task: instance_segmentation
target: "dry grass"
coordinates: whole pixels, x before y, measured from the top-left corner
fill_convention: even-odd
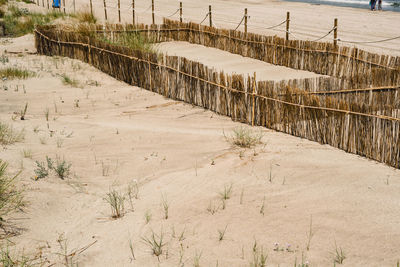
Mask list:
[[[34,73],[29,71],[13,67],[7,67],[9,68],[0,69],[0,78],[5,79],[26,79],[29,77],[35,76],[34,75]]]
[[[24,130],[18,131],[14,130],[10,125],[0,122],[0,144],[3,145],[8,145],[16,143],[16,142],[20,142],[24,140]]]
[[[85,23],[95,24],[97,22],[97,18],[92,14],[88,11],[81,11],[83,12],[78,12],[76,15],[76,17],[80,22]]]
[[[244,148],[249,148],[253,147],[258,144],[260,144],[263,136],[261,131],[257,132],[254,131],[249,128],[245,127],[236,127],[231,134],[231,135],[227,136],[224,134],[225,138],[231,143],[236,146]]]

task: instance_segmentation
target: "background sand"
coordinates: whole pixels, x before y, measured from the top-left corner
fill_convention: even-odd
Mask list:
[[[23,52],[22,56],[7,54],[11,61],[4,66],[18,66],[37,72],[37,77],[21,81],[4,81],[0,88],[0,119],[11,124],[17,129],[25,128],[26,138],[24,142],[0,150],[0,158],[10,162],[10,172],[15,173],[22,168],[21,180],[28,203],[25,212],[14,214],[14,222],[24,229],[19,236],[11,239],[18,245],[11,250],[34,255],[40,251],[49,262],[61,267],[62,259],[57,241],[61,233],[67,238],[68,252],[98,241],[75,259],[83,266],[178,266],[181,258],[185,266],[191,266],[200,255],[200,266],[248,266],[253,259],[252,250],[255,240],[268,256],[268,266],[291,266],[303,258],[313,266],[333,266],[335,243],[343,250],[346,256],[343,266],[395,266],[400,254],[400,199],[400,171],[379,163],[323,145],[258,127],[253,130],[263,132],[263,144],[248,150],[234,148],[223,136],[239,126],[248,127],[198,107],[166,99],[159,95],[120,82],[81,62],[65,58],[28,55],[24,51],[34,51],[32,35],[2,44],[0,54],[5,50]],[[140,185],[139,199],[133,201],[133,211],[127,201],[125,217],[117,220],[110,219],[110,207],[103,199],[112,187],[125,193],[129,184],[136,180]],[[73,175],[64,181],[53,175],[38,181],[33,181],[35,160],[44,161],[46,155],[63,157],[72,164]],[[166,244],[163,255],[158,259],[152,255],[141,239],[150,236],[152,230],[158,234],[163,231]],[[221,207],[220,194],[231,183],[233,190],[231,198],[226,201],[226,208],[212,215],[206,210],[210,204]],[[60,78],[63,73],[79,81],[81,89],[63,85]],[[27,121],[12,120],[13,113],[21,110],[28,103]],[[169,218],[165,221],[161,204],[163,196],[169,202]],[[306,247],[311,216],[313,236],[309,252]],[[33,159],[23,158],[22,149],[32,149]],[[227,227],[224,240],[218,242],[218,231]],[[144,217],[147,211],[153,215],[150,223],[146,225]],[[132,260],[129,245],[130,239],[133,244],[136,260]],[[50,114],[48,126],[44,115],[48,107]],[[276,242],[283,251],[273,251]],[[264,215],[260,212],[264,202]],[[55,132],[51,138],[49,130]]]

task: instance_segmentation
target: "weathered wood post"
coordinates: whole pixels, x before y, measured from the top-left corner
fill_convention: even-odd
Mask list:
[[[154,0],[152,0],[152,24],[155,24],[155,20],[154,7]]]
[[[75,14],[76,12],[76,2],[77,1],[73,0],[73,8]]]
[[[255,122],[255,101],[256,85],[256,72],[254,72],[253,88],[252,101],[252,126],[254,126]]]
[[[48,11],[50,6],[49,5],[49,0],[47,0],[47,7]]]
[[[121,17],[120,4],[120,0],[118,0],[118,13],[119,23],[121,23]]]
[[[135,23],[135,0],[132,0],[132,22],[134,26]]]
[[[209,15],[208,13],[209,17],[209,26],[212,27],[212,9],[210,4],[209,6]]]
[[[103,0],[104,12],[106,22],[108,20],[107,17],[106,1],[107,0]]]
[[[65,10],[66,3],[65,5],[65,0],[63,0],[63,11],[65,15],[66,13],[66,8]]]
[[[247,28],[248,18],[248,14],[247,16],[248,12],[247,8],[245,8],[244,17],[244,30],[246,34],[247,32]]]
[[[286,27],[286,40],[289,40],[289,32],[290,16],[290,12],[287,12]]]
[[[338,20],[336,17],[334,20],[334,46],[337,47],[337,34]]]
[[[180,21],[182,24],[183,20],[183,13],[182,2],[180,2]]]
[[[92,0],[90,0],[90,10],[92,17],[93,15],[93,9],[92,4]]]

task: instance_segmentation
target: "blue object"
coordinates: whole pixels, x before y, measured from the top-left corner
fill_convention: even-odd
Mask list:
[[[60,0],[53,0],[53,2],[52,7],[55,8],[60,8]]]

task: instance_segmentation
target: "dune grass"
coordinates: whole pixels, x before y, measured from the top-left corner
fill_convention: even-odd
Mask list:
[[[255,146],[258,144],[260,144],[263,136],[261,132],[257,132],[252,130],[252,129],[245,127],[236,127],[229,136],[225,135],[225,132],[224,135],[226,139],[226,140],[236,146],[244,148],[250,148]]]
[[[35,76],[34,75],[34,73],[29,71],[13,67],[7,67],[9,68],[0,69],[0,78],[14,79],[26,79],[29,77]]]
[[[13,212],[20,209],[23,204],[23,200],[22,196],[21,191],[16,188],[15,183],[15,179],[18,177],[19,173],[14,176],[9,176],[7,172],[8,163],[0,159],[0,225],[4,224],[5,219],[4,217]]]
[[[0,144],[3,145],[8,145],[13,144],[17,142],[22,142],[20,141],[24,140],[24,132],[23,130],[19,131],[13,129],[10,125],[0,122]]]
[[[91,13],[88,11],[81,11],[83,12],[78,12],[76,15],[76,17],[80,22],[85,23],[95,24],[97,22],[97,18]]]
[[[29,33],[33,32],[35,25],[42,25],[47,24],[53,21],[58,18],[64,18],[66,15],[60,12],[49,12],[44,14],[24,11],[13,5],[8,7],[8,11],[5,13],[4,17],[5,35],[15,37],[22,36]]]

